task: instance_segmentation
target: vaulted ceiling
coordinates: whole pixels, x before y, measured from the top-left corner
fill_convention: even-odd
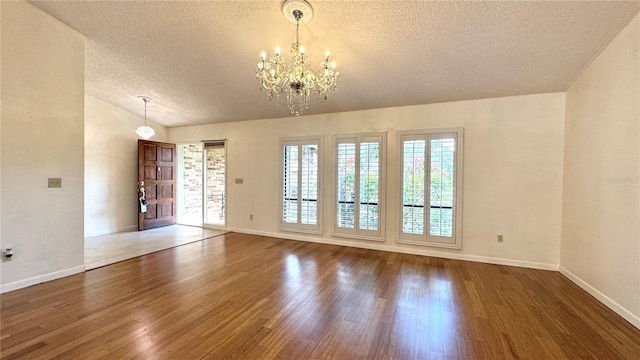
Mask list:
[[[516,95],[564,91],[581,71],[637,13],[640,5],[639,1],[442,1],[317,1],[311,1],[314,11],[313,21],[300,27],[300,39],[311,58],[313,68],[317,69],[325,51],[329,49],[342,75],[336,93],[324,103],[312,102],[305,114],[315,114]],[[281,1],[29,1],[34,5],[86,36],[85,92],[136,114],[143,114],[143,103],[137,96],[146,95],[155,101],[148,106],[148,118],[168,127],[291,116],[287,108],[268,101],[253,76],[261,51],[273,54],[276,45],[281,46],[286,60],[291,59],[286,51],[295,38],[295,26],[286,20],[280,11]]]

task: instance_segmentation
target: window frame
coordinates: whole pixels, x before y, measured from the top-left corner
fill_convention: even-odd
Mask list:
[[[279,177],[278,199],[279,231],[295,232],[311,234],[322,234],[323,224],[323,136],[306,136],[304,137],[291,137],[279,139],[279,168],[280,172]],[[298,190],[302,189],[302,155],[302,146],[309,145],[318,145],[317,153],[318,155],[317,166],[318,164],[317,173],[318,173],[317,180],[318,185],[317,189],[316,210],[316,225],[300,223],[302,210],[300,195],[299,195],[297,211],[297,223],[293,223],[285,222],[283,209],[284,203],[284,152],[285,146],[292,146],[297,145],[299,150],[298,177]]]
[[[387,171],[386,156],[386,133],[364,133],[360,134],[343,134],[334,136],[334,169],[335,173],[334,178],[334,193],[332,198],[333,204],[333,223],[332,236],[357,239],[361,240],[384,241],[385,227],[386,218],[385,215],[386,203],[385,199],[386,189],[386,175]],[[379,141],[379,163],[378,186],[378,230],[373,230],[359,229],[359,206],[355,206],[354,211],[354,228],[346,228],[338,226],[338,183],[339,185],[338,176],[338,146],[342,143],[355,143],[356,153],[355,157],[356,161],[355,184],[355,204],[359,204],[360,194],[360,144],[372,141]]]
[[[456,249],[462,249],[462,206],[463,156],[464,132],[462,127],[459,128],[449,128],[422,130],[401,131],[397,133],[397,165],[398,199],[399,208],[397,212],[398,226],[396,243]],[[430,181],[431,171],[429,171],[431,162],[431,140],[453,137],[455,142],[453,204],[454,208],[453,215],[452,237],[431,235],[429,230],[430,216]],[[404,203],[403,199],[404,175],[404,142],[412,140],[425,140],[425,179],[424,187],[425,191],[424,200],[424,206],[425,210],[423,218],[423,234],[411,234],[403,232],[403,217]]]

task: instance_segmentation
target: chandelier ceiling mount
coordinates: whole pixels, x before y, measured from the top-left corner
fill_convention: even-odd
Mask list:
[[[314,14],[313,9],[310,3],[306,1],[302,0],[285,0],[282,5],[281,10],[285,18],[294,24],[298,22],[305,24],[310,22]]]

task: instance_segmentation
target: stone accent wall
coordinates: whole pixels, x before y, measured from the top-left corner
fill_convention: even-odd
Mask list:
[[[202,171],[202,147],[198,145],[184,145],[183,150],[183,164],[184,168],[183,177],[184,205],[184,213],[185,223],[194,224],[198,224],[202,222],[202,188],[203,184]]]
[[[207,150],[207,217],[206,219],[207,223],[216,223],[220,224],[224,223],[224,211],[223,207],[226,206],[225,191],[225,148],[212,148]]]

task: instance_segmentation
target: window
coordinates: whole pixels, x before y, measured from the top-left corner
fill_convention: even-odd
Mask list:
[[[283,139],[280,144],[282,165],[281,169],[280,226],[281,230],[311,233],[321,233],[321,149],[322,137],[309,138]]]
[[[400,234],[398,242],[455,248],[460,248],[461,209],[462,129],[448,129],[435,131],[399,132],[400,166],[401,201],[400,222]]]
[[[384,160],[385,150],[384,134],[368,134],[364,135],[348,135],[336,137],[336,191],[334,235],[376,240],[382,240],[382,230],[384,222],[383,191],[385,168]]]

